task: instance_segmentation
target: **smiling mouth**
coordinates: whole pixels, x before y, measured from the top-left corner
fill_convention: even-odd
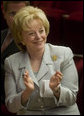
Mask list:
[[[36,41],[38,42],[34,42],[34,44],[40,44],[44,41]]]

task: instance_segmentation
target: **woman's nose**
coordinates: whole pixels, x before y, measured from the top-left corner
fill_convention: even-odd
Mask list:
[[[42,38],[41,37],[41,36],[39,32],[37,32],[36,35],[36,39]]]

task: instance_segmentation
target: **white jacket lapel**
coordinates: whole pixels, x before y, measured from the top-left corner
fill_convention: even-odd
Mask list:
[[[37,80],[39,81],[49,72],[48,65],[52,65],[53,63],[51,58],[50,55],[49,47],[46,45],[45,47],[45,51],[43,57],[42,63],[41,64],[40,69],[37,75]]]
[[[30,60],[28,55],[27,52],[23,55],[23,56],[20,63],[19,69],[23,71],[21,72],[24,73],[27,68],[28,71],[30,76],[36,85],[39,86],[38,82],[34,75],[30,64]]]

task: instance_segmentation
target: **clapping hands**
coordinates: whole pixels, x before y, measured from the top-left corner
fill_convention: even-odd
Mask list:
[[[57,71],[56,72],[51,78],[50,80],[49,87],[53,90],[51,91],[55,91],[55,90],[61,82],[63,75],[61,72]]]

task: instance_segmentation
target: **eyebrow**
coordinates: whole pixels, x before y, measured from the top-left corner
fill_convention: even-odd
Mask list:
[[[33,31],[35,30],[30,29],[26,31],[29,31],[27,32]],[[44,27],[40,27],[39,30],[42,29],[44,29]]]

